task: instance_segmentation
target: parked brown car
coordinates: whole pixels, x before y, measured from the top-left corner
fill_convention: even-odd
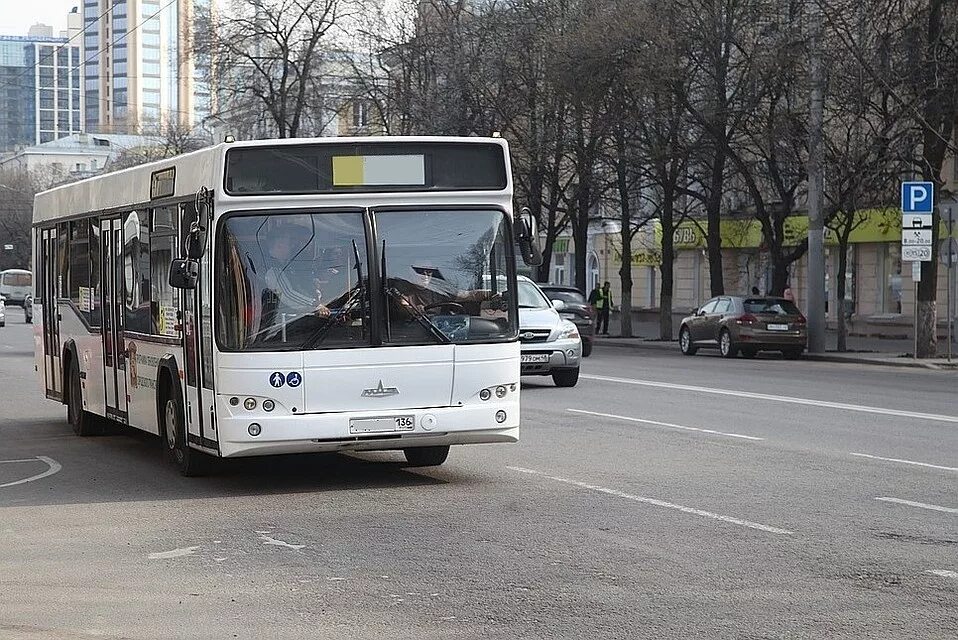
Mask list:
[[[747,358],[753,357],[760,351],[781,351],[787,358],[796,359],[802,355],[807,343],[806,319],[792,301],[783,298],[756,296],[719,296],[708,301],[692,315],[682,320],[679,336],[680,347],[684,355],[694,355],[699,348],[718,348],[723,357],[732,358],[740,353]]]

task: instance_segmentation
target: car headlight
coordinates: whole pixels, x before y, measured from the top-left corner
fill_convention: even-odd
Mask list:
[[[560,339],[570,339],[579,338],[579,333],[575,324],[569,321],[566,321],[561,325],[558,337]]]

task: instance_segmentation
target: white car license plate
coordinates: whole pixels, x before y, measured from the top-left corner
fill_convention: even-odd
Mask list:
[[[786,331],[790,328],[788,324],[768,324],[767,326],[768,330],[773,331]]]
[[[371,418],[350,419],[350,433],[355,434],[362,434],[391,432],[412,431],[415,426],[415,421],[414,416],[409,415],[395,416]]]
[[[549,354],[521,354],[521,363],[545,363],[549,361]]]

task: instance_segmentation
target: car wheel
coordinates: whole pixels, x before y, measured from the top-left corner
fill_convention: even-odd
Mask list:
[[[210,458],[203,453],[189,447],[186,437],[185,421],[182,400],[172,386],[168,386],[163,398],[161,420],[163,427],[161,434],[167,458],[176,465],[182,476],[193,477],[204,475],[209,472]]]
[[[404,455],[409,465],[416,467],[437,466],[441,465],[446,461],[450,447],[448,446],[435,446],[408,448],[403,450]]]
[[[719,342],[720,352],[723,358],[733,358],[737,356],[739,351],[738,347],[733,344],[731,334],[727,329],[723,329],[720,335]]]
[[[103,430],[97,421],[97,417],[83,409],[79,365],[74,361],[70,366],[69,387],[69,395],[67,403],[67,418],[75,434],[82,437],[101,434]]]
[[[791,360],[795,360],[800,359],[803,353],[803,349],[799,348],[791,349],[783,350],[783,354],[785,358]]]
[[[592,341],[582,341],[582,357],[588,357],[591,355],[593,347]]]
[[[686,327],[682,327],[680,331],[679,342],[681,351],[684,355],[691,356],[697,352],[697,348],[693,346],[690,335],[690,330]]]
[[[757,349],[751,348],[742,348],[741,351],[742,356],[749,359],[755,358],[757,354]]]
[[[574,387],[577,383],[580,371],[579,368],[568,370],[561,370],[555,371],[552,375],[553,381],[557,387]]]

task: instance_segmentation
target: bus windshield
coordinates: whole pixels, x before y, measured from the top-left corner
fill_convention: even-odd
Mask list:
[[[420,344],[501,341],[515,338],[516,316],[510,309],[507,271],[512,250],[504,214],[498,211],[376,211],[372,221],[377,237],[369,239],[379,252],[378,261],[367,258],[367,240],[362,212],[308,213],[271,212],[228,217],[221,226],[218,245],[220,272],[218,276],[217,335],[222,349],[233,351],[258,351],[373,346],[374,335],[384,344]],[[373,269],[380,275],[381,291],[370,291],[370,276]],[[373,317],[372,308],[382,309],[381,317]],[[382,304],[371,304],[376,295]]]

